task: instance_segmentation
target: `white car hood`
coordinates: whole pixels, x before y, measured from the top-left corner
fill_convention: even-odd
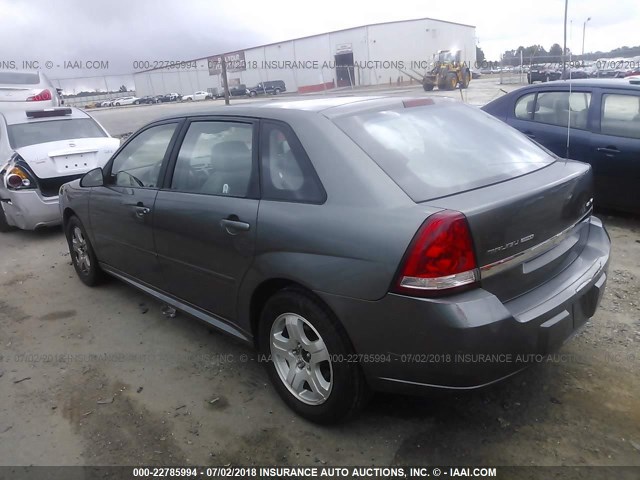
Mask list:
[[[83,138],[44,143],[23,147],[15,150],[39,178],[53,178],[57,177],[82,174],[96,167],[103,167],[120,145],[120,139],[102,137],[100,138]]]

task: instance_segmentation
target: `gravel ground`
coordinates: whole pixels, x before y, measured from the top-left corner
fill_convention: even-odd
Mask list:
[[[607,290],[601,307],[585,329],[562,348],[560,355],[491,388],[463,394],[443,393],[426,399],[378,394],[360,417],[342,426],[318,427],[293,415],[276,396],[253,352],[184,315],[165,318],[158,303],[116,280],[94,289],[83,286],[75,276],[61,231],[13,232],[1,236],[0,281],[4,293],[0,302],[0,446],[0,465],[168,465],[283,464],[287,465],[362,464],[392,465],[415,464],[556,465],[640,465],[640,300],[640,222],[636,219],[604,215],[613,240],[613,255]]]

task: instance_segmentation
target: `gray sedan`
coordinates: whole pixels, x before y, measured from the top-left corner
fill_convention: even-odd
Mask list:
[[[468,389],[486,385],[516,373],[559,347],[594,314],[604,291],[611,243],[601,221],[592,215],[592,177],[588,164],[558,159],[520,133],[479,110],[445,98],[347,97],[212,108],[208,114],[187,115],[154,122],[134,134],[102,168],[62,187],[59,204],[75,269],[83,282],[93,287],[107,273],[257,348],[278,393],[299,414],[315,422],[336,422],[359,410],[372,390],[420,393],[434,388]]]

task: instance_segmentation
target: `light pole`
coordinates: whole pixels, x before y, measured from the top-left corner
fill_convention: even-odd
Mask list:
[[[586,25],[591,19],[591,17],[589,17],[584,21],[583,26],[583,30],[582,49],[582,60],[584,60],[585,46],[585,39]]]
[[[562,78],[565,78],[566,70],[566,62],[565,58],[566,52],[567,30],[567,24],[568,4],[568,0],[565,0],[564,21],[564,38],[562,56],[562,65],[563,63],[562,72]]]

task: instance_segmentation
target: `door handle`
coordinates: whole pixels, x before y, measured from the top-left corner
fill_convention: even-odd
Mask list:
[[[250,224],[245,222],[240,221],[237,216],[233,215],[228,218],[220,220],[220,224],[221,228],[226,231],[229,235],[236,235],[241,232],[248,231],[250,230]]]
[[[136,215],[141,216],[147,215],[151,210],[150,208],[142,206],[137,206],[135,207]]]
[[[609,147],[599,147],[598,146],[597,151],[602,152],[606,154],[613,154],[622,153],[616,147],[612,146],[607,146]]]

